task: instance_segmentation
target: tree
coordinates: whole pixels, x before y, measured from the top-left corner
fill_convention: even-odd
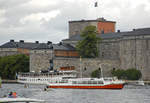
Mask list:
[[[98,51],[99,53],[98,48],[98,44],[101,39],[102,38],[97,37],[97,33],[96,28],[95,26],[87,26],[83,31],[81,34],[81,38],[82,36],[83,40],[79,41],[77,45],[76,46],[78,52],[80,56],[87,58],[94,58],[98,56]]]
[[[1,57],[0,60],[0,77],[2,77],[4,79],[15,79],[15,77],[16,73],[21,72],[28,72],[29,70],[29,57],[25,55],[12,55],[14,56],[9,56]]]
[[[91,77],[94,78],[100,78],[101,74],[101,72],[98,68],[97,70],[95,70],[91,73]]]

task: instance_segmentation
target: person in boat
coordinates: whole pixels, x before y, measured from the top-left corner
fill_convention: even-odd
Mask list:
[[[17,93],[15,92],[10,92],[8,96],[8,98],[16,98],[17,97]]]
[[[17,97],[17,93],[15,92],[12,93],[14,99],[15,98]]]
[[[47,91],[48,87],[47,85],[44,89],[44,91]]]
[[[14,92],[10,92],[8,95],[8,98],[13,98],[12,93]]]

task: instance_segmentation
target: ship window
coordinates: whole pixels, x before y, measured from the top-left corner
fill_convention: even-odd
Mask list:
[[[77,84],[77,82],[75,81],[72,82],[73,84]]]
[[[97,84],[97,81],[93,81],[93,84]]]
[[[87,82],[85,81],[83,81],[83,84],[87,84]]]
[[[91,84],[91,81],[88,81],[88,84]]]
[[[98,84],[103,84],[103,81],[98,81]]]

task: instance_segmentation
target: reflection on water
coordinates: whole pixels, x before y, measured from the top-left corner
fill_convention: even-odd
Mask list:
[[[28,97],[33,98],[46,100],[46,103],[150,103],[150,86],[131,86],[127,85],[126,87],[121,90],[115,90],[97,89],[51,89],[48,91],[44,91],[44,85],[29,85],[29,88],[24,88],[24,85],[22,84],[3,84],[1,89],[0,87],[0,97],[4,97],[3,96],[8,94],[11,91],[16,91],[19,96],[22,97]]]

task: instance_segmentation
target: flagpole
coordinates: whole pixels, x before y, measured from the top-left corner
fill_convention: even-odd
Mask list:
[[[82,59],[80,55],[80,76],[82,79],[82,70],[81,63]]]
[[[96,15],[95,15],[97,20],[98,16],[98,0],[96,0],[94,6],[96,9]]]

